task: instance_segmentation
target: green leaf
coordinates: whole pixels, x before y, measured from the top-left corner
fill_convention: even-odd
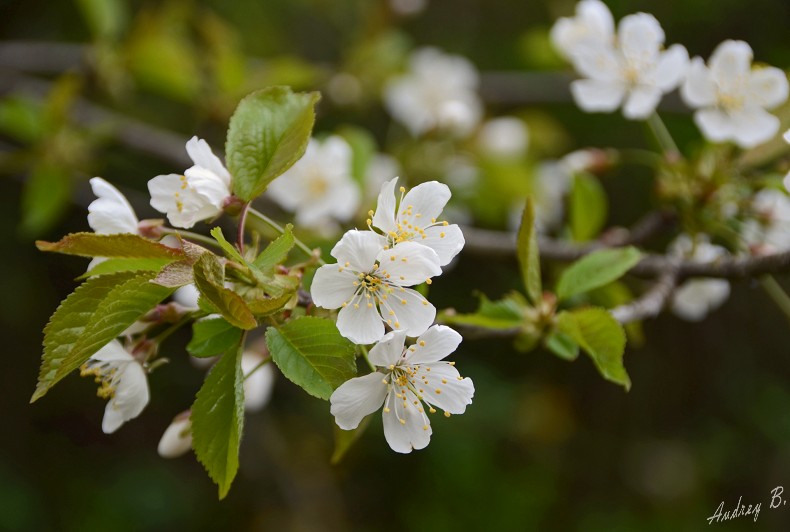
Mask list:
[[[605,191],[596,177],[587,173],[577,173],[575,177],[570,196],[570,203],[569,214],[571,233],[575,241],[585,241],[595,238],[599,233],[605,224],[608,212],[608,201]]]
[[[113,273],[129,271],[154,271],[159,272],[165,266],[171,263],[171,259],[143,258],[117,258],[104,260],[79,277],[80,279]]]
[[[466,325],[496,330],[503,330],[523,327],[527,303],[522,295],[516,292],[512,292],[499,301],[491,301],[484,294],[480,294],[480,300],[477,312],[470,314],[458,314],[443,312],[438,316],[437,321],[448,324]]]
[[[288,254],[295,244],[295,239],[292,231],[293,227],[292,224],[286,224],[283,234],[269,244],[259,255],[252,264],[263,272],[269,272],[276,266],[282,263],[286,260]]]
[[[196,321],[193,325],[193,336],[186,348],[191,355],[197,357],[209,357],[225,353],[238,344],[242,336],[242,330],[232,325],[223,318],[209,318]]]
[[[541,300],[542,296],[541,274],[538,248],[535,225],[535,211],[532,201],[528,199],[523,213],[517,239],[517,253],[523,282],[528,296],[531,302],[536,305]]]
[[[126,8],[126,2],[122,0],[78,0],[78,4],[82,12],[83,16],[88,24],[94,37],[106,39],[114,39],[119,37],[126,24],[128,16]]]
[[[210,233],[218,243],[225,253],[227,257],[242,264],[246,264],[246,262],[237,249],[225,239],[225,238],[220,227],[214,227],[210,232]]]
[[[558,280],[556,292],[558,299],[561,301],[578,294],[584,293],[617,280],[640,261],[641,256],[640,251],[633,247],[600,250],[591,253],[575,262],[564,271]]]
[[[228,322],[237,327],[247,330],[255,328],[257,324],[255,317],[240,296],[233,291],[224,287],[224,273],[223,268],[216,256],[210,253],[204,253],[196,262],[193,269],[195,283],[201,295],[207,299]]]
[[[602,376],[606,379],[623,386],[626,390],[630,390],[631,383],[623,365],[623,358],[626,342],[625,333],[620,323],[616,321],[609,311],[595,306],[563,313],[560,323],[562,332],[571,336],[592,359]]]
[[[226,144],[226,161],[233,180],[233,192],[242,199],[249,201],[263,193],[270,182],[291,167],[304,153],[311,134],[315,117],[314,107],[320,98],[320,93],[293,93],[288,87],[272,87],[251,93],[240,102],[230,121]]]
[[[244,403],[243,374],[241,368],[242,345],[238,349],[228,352],[214,365],[197,394],[191,413],[193,448],[198,459],[204,466],[212,480],[218,485],[220,500],[226,496],[238,470],[239,463],[238,456],[244,421]]]
[[[149,282],[154,272],[124,272],[93,277],[88,280],[63,301],[51,318],[44,330],[44,349],[37,387],[30,402],[40,399],[55,384],[86,361],[93,354],[120,334],[135,321],[168,296],[173,290]]]
[[[181,250],[169,247],[133,234],[118,234],[108,235],[86,232],[69,234],[57,242],[35,241],[38,250],[90,257],[127,258],[156,258],[176,260],[183,258],[184,254]]]
[[[323,399],[328,399],[334,390],[357,373],[353,345],[341,336],[333,322],[325,319],[313,317],[301,317],[290,322],[279,328],[270,327],[266,333],[266,341],[273,360],[285,376],[311,395]]]
[[[557,356],[566,360],[573,361],[578,357],[579,351],[579,346],[572,336],[562,330],[570,330],[575,331],[576,324],[573,321],[573,316],[567,312],[562,312],[557,315],[558,322],[558,328],[546,337],[544,341],[544,346]],[[571,323],[564,323],[569,320]]]

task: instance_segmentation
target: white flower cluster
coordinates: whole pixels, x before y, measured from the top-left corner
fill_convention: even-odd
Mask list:
[[[706,64],[699,56],[690,61],[686,48],[677,44],[663,50],[665,35],[659,23],[652,15],[641,13],[626,16],[620,22],[616,31],[612,14],[601,0],[583,0],[577,5],[575,17],[559,19],[552,29],[552,40],[559,52],[571,61],[576,69],[585,78],[572,82],[571,89],[576,103],[584,110],[590,112],[611,112],[622,105],[625,118],[641,120],[648,118],[655,110],[663,94],[679,87],[681,95],[686,104],[695,109],[694,120],[707,139],[713,142],[731,141],[745,148],[753,147],[772,138],[779,130],[779,120],[766,111],[780,105],[788,99],[788,82],[784,72],[774,67],[752,68],[753,53],[749,45],[742,41],[727,40],[718,46]]]
[[[672,311],[679,317],[688,321],[701,321],[712,311],[719,307],[728,299],[730,292],[730,286],[728,281],[721,279],[698,279],[692,278],[683,283],[673,294],[671,304]],[[669,249],[669,254],[696,262],[705,263],[714,261],[728,254],[727,249],[709,242],[707,235],[699,234],[694,238],[683,233],[671,243]]]
[[[343,336],[358,344],[378,343],[370,350],[369,361],[380,369],[365,376],[352,379],[340,386],[331,397],[331,411],[340,427],[347,430],[355,429],[364,417],[384,405],[383,413],[385,437],[393,450],[404,453],[425,447],[431,436],[430,422],[425,411],[436,412],[435,406],[444,410],[446,415],[462,413],[471,402],[474,391],[471,379],[462,379],[451,363],[440,361],[455,350],[462,338],[446,326],[432,326],[436,313],[435,307],[417,291],[409,287],[430,282],[462,249],[464,240],[460,227],[438,220],[451,194],[446,185],[433,181],[416,186],[408,192],[400,186],[400,201],[395,196],[396,177],[382,187],[376,211],[370,211],[369,230],[349,230],[330,252],[338,263],[324,265],[317,270],[311,288],[312,299],[318,307],[339,310],[336,326]],[[416,343],[409,347],[405,346],[406,336],[417,337]],[[386,334],[386,326],[393,330]]]

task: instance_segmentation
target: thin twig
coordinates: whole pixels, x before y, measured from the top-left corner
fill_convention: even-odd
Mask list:
[[[669,300],[677,284],[677,273],[676,268],[671,268],[670,270],[663,273],[652,287],[641,296],[635,300],[627,304],[612,309],[611,312],[617,321],[624,324],[658,316]]]

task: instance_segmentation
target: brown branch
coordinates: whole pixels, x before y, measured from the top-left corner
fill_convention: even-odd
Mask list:
[[[624,324],[658,316],[669,300],[677,284],[677,263],[667,271],[663,272],[654,285],[639,298],[627,304],[615,308],[610,311],[617,321]]]

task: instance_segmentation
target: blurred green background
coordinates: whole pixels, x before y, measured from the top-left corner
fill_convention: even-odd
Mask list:
[[[108,437],[99,428],[104,405],[88,381],[71,376],[36,405],[27,405],[37,376],[43,325],[86,266],[82,259],[37,253],[32,241],[86,229],[87,179],[98,174],[124,187],[141,218],[155,216],[144,195],[147,179],[181,167],[155,151],[175,146],[174,160],[184,157],[182,145],[153,138],[154,148],[134,149],[118,139],[130,124],[92,118],[85,102],[185,137],[198,133],[220,148],[229,115],[245,92],[274,83],[323,90],[334,71],[354,72],[366,89],[377,87],[412,47],[430,44],[471,59],[483,74],[482,93],[489,113],[538,117],[549,125],[531,131],[539,158],[586,146],[646,146],[639,126],[614,115],[584,115],[558,93],[530,89],[529,81],[567,69],[548,47],[547,32],[555,17],[572,14],[573,2],[549,0],[426,0],[425,10],[412,16],[396,15],[389,3],[370,0],[170,1],[0,1],[0,152],[1,302],[5,366],[0,375],[4,436],[0,438],[0,530],[582,530],[701,530],[722,500],[730,510],[738,501],[763,504],[757,524],[746,518],[713,526],[726,530],[788,530],[790,508],[769,509],[770,490],[784,484],[790,498],[790,363],[787,322],[758,287],[750,282],[734,283],[732,299],[702,324],[689,324],[667,315],[645,324],[645,345],[629,348],[624,361],[634,383],[630,393],[601,379],[588,359],[569,364],[545,352],[517,353],[503,340],[466,340],[454,358],[476,386],[475,401],[465,415],[435,419],[433,440],[427,449],[404,456],[391,452],[384,441],[379,416],[339,466],[331,466],[333,423],[327,403],[311,398],[280,376],[270,406],[247,419],[239,476],[226,500],[217,501],[216,489],[192,455],[167,461],[156,454],[156,443],[174,415],[190,405],[203,377],[182,351],[188,337],[175,337],[165,348],[171,362],[151,378],[152,401],[141,416]],[[707,56],[726,37],[749,41],[758,59],[785,69],[790,63],[790,5],[784,0],[690,0],[686,2],[607,1],[616,18],[642,10],[659,18],[671,42],[683,43],[693,55]],[[515,260],[486,258],[463,252],[457,266],[431,288],[436,307],[474,308],[473,286],[495,298],[520,285]],[[324,96],[315,128],[320,134],[347,123],[368,128],[380,144],[386,144],[391,123],[372,90],[351,106]],[[621,172],[607,177],[612,223],[630,223],[648,206],[649,177]],[[687,114],[669,112],[665,120],[686,148],[700,142]],[[489,73],[511,72],[520,85],[502,87]],[[79,120],[68,119],[70,109],[82,114]]]

